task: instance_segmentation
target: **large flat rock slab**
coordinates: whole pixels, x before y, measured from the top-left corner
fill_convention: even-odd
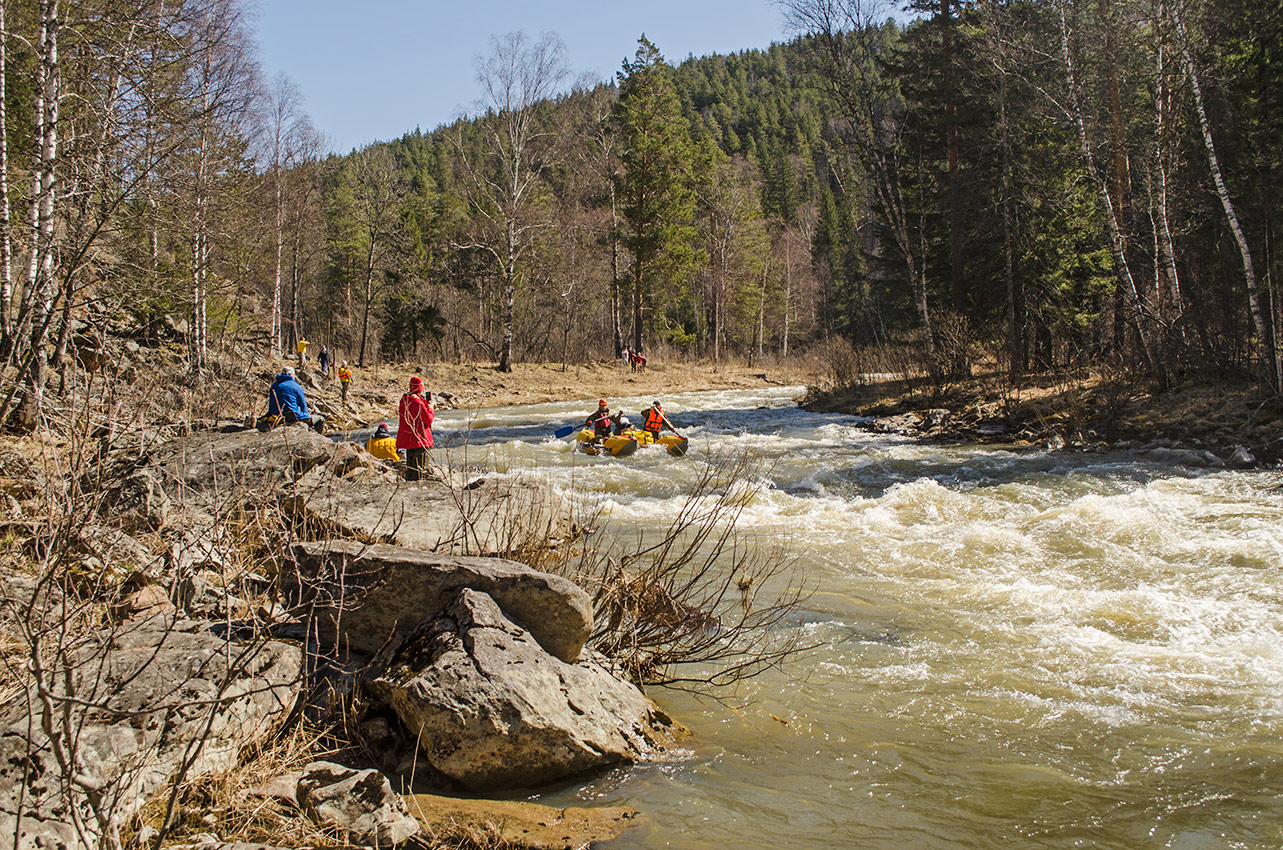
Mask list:
[[[462,588],[471,588],[491,595],[508,615],[524,626],[544,650],[565,661],[575,661],[593,630],[592,602],[587,593],[569,580],[506,559],[434,554],[387,544],[366,545],[348,541],[297,543],[290,549],[297,566],[298,590],[308,609],[314,613],[320,638],[344,649],[376,653],[392,636],[407,634],[425,621],[437,617]]]
[[[524,801],[471,799],[420,794],[404,796],[409,812],[432,834],[450,834],[461,829],[484,833],[492,831],[504,845],[532,850],[561,850],[591,846],[595,842],[613,839],[643,822],[637,810],[625,807],[579,808],[557,808]]]
[[[571,524],[569,504],[555,491],[535,483],[494,475],[469,479],[449,472],[440,478],[410,482],[403,480],[390,468],[361,451],[358,457],[350,457],[351,448],[342,446],[330,462],[318,465],[299,478],[294,489],[294,511],[315,527],[330,528],[345,538],[394,544],[419,550],[474,555],[504,554],[542,545],[547,539],[564,536]]]
[[[228,433],[214,432],[195,432],[160,446],[151,459],[151,466],[160,473],[162,484],[170,494],[185,501],[187,496],[196,496],[206,504],[223,503],[252,490],[277,490],[333,457],[337,446],[332,440],[301,424],[278,428],[263,434],[253,429]]]

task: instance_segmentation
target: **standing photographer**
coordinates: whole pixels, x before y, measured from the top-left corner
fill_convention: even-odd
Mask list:
[[[425,393],[422,378],[413,375],[409,382],[409,391],[402,396],[399,407],[399,425],[396,437],[396,448],[406,450],[406,470],[405,477],[407,481],[416,481],[426,476],[428,463],[427,450],[433,446],[431,428],[434,412],[430,393]]]

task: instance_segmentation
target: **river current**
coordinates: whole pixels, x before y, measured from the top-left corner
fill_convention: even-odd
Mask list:
[[[548,477],[554,484],[600,502],[616,533],[665,525],[709,455],[744,449],[762,460],[762,481],[740,524],[745,533],[789,544],[813,592],[787,625],[816,648],[713,699],[658,688],[650,694],[693,734],[659,759],[531,797],[550,805],[630,805],[646,813],[644,825],[608,846],[635,848],[890,848],[1283,848],[1283,474],[1186,468],[1149,463],[1125,453],[1083,454],[990,446],[935,446],[861,431],[853,417],[803,412],[791,402],[800,387],[665,396],[669,418],[691,439],[692,454],[679,460],[653,449],[625,459],[587,457],[551,435],[557,427],[583,421],[593,401],[440,413],[433,429],[452,464]],[[650,397],[610,398],[638,420]]]

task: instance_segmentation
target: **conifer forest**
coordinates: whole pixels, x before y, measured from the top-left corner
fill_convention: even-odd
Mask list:
[[[0,0],[0,335],[6,420],[31,421],[84,315],[122,315],[158,334],[181,315],[192,372],[214,367],[224,347],[249,340],[286,353],[300,336],[325,340],[355,365],[379,361],[578,362],[614,357],[626,344],[674,360],[768,359],[818,350],[837,341],[909,351],[924,374],[946,378],[990,367],[1017,384],[1045,370],[1109,368],[1164,386],[1193,379],[1249,380],[1278,391],[1283,380],[1278,206],[1283,177],[1283,1],[1264,0],[918,0],[908,10],[856,0],[778,0],[791,39],[764,49],[675,60],[643,35],[611,81],[582,81],[556,34],[498,33],[476,52],[483,100],[457,122],[335,155],[307,116],[303,95],[288,78],[263,79],[245,9],[234,0]]]

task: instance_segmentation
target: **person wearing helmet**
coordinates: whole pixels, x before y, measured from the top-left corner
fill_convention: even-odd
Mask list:
[[[659,438],[661,430],[666,427],[675,434],[682,437],[664,414],[661,403],[657,400],[645,412],[643,429],[651,434],[655,439]]]
[[[612,426],[611,418],[606,399],[600,398],[597,411],[588,417],[585,423],[587,427],[593,428],[594,433],[594,440],[600,440],[610,435]]]
[[[626,431],[632,428],[632,421],[625,416],[625,412],[623,408],[619,408],[610,418],[612,424],[613,434],[616,436],[620,436]]]

